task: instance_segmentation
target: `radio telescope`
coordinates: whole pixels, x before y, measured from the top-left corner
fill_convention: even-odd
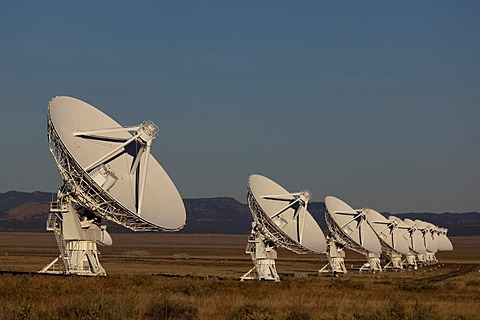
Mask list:
[[[251,175],[248,180],[247,193],[247,201],[254,220],[246,249],[246,253],[251,255],[254,267],[242,276],[240,280],[254,279],[263,280],[280,281],[275,265],[275,261],[277,257],[276,246],[281,246],[299,254],[323,253],[326,248],[326,242],[322,231],[308,211],[308,203],[311,197],[310,191],[306,189],[299,192],[291,193],[269,178],[259,175]]]
[[[52,98],[48,107],[48,135],[49,147],[65,184],[58,189],[57,200],[51,203],[46,229],[54,232],[60,252],[59,256],[39,272],[86,275],[107,275],[100,263],[97,245],[112,245],[112,240],[102,220],[107,219],[134,231],[178,231],[185,225],[186,215],[183,202],[175,186],[165,171],[150,153],[153,140],[158,135],[158,128],[152,121],[146,121],[139,125],[124,127],[96,108],[80,100],[64,96]]]
[[[436,258],[435,254],[438,250],[437,246],[435,226],[432,224],[418,219],[414,221],[421,229],[422,234],[424,243],[426,249],[425,258],[425,264],[433,264],[438,262]]]
[[[437,235],[436,239],[437,241],[437,247],[439,251],[449,251],[453,250],[453,246],[451,242],[447,237],[448,229],[439,227],[437,227],[436,232],[437,230]]]
[[[393,219],[390,220],[386,218],[378,212],[372,209],[363,209],[368,223],[372,228],[376,234],[382,246],[382,250],[388,258],[389,262],[385,267],[391,267],[395,269],[402,269],[402,254],[407,255],[409,251],[408,238],[404,236],[406,230],[408,230],[408,227]]]
[[[389,216],[388,219],[389,221],[393,221],[399,226],[398,230],[401,235],[402,238],[407,242],[407,246],[408,250],[407,249],[406,257],[407,265],[412,267],[417,268],[416,258],[416,254],[413,250],[412,247],[413,237],[412,239],[413,234],[413,230],[412,227],[399,218],[395,216]],[[403,261],[402,265],[406,262],[404,261]]]
[[[425,259],[426,249],[425,244],[423,239],[422,228],[416,224],[413,220],[409,219],[404,219],[404,221],[409,227],[408,231],[409,235],[409,246],[410,250],[411,250],[407,256],[407,261],[408,265],[412,266],[417,267],[417,262],[425,263]]]
[[[368,261],[360,270],[367,269],[374,272],[382,270],[380,263],[381,244],[374,231],[367,222],[366,215],[363,210],[355,210],[338,198],[328,195],[325,199],[325,220],[330,231],[327,255],[329,263],[318,272],[322,272],[328,267],[334,273],[347,273],[344,262],[345,255],[344,250],[345,247],[365,255]]]

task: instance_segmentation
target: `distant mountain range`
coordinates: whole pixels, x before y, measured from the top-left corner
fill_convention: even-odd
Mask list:
[[[212,198],[184,199],[187,215],[187,224],[181,232],[186,233],[249,233],[251,225],[252,218],[247,204],[242,203],[233,198],[227,197]],[[24,192],[10,191],[5,193],[0,193],[0,231],[45,232],[45,223],[49,209],[49,202],[56,197],[53,193],[35,192],[30,193]],[[400,218],[420,219],[449,229],[449,236],[480,236],[480,212],[469,212],[467,213],[400,213],[394,214]],[[309,204],[308,209],[326,234],[327,230],[324,218],[324,202],[314,202]],[[108,230],[112,233],[130,232],[129,230],[110,222]]]

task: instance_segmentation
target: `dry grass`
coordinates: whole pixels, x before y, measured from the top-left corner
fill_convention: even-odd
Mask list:
[[[277,319],[347,319],[420,319],[418,314],[425,314],[424,319],[475,319],[480,295],[479,286],[465,283],[458,285],[438,284],[413,290],[416,286],[413,281],[407,286],[400,285],[397,281],[379,281],[375,279],[334,279],[318,277],[301,278],[285,277],[281,283],[240,282],[235,280],[210,280],[184,277],[174,278],[146,275],[125,275],[96,278],[40,276],[19,276],[3,275],[0,284],[0,311],[2,319],[93,319],[142,319],[146,318],[167,319]],[[394,314],[401,315],[395,318]]]
[[[251,267],[249,256],[244,253],[246,236],[210,235],[129,235],[114,235],[115,246],[99,249],[103,252],[102,263],[110,275],[105,278],[44,276],[36,275],[0,275],[0,319],[291,319],[480,319],[477,309],[480,299],[479,238],[463,238],[453,239],[458,252],[442,254],[444,263],[432,267],[402,272],[387,272],[374,275],[351,272],[339,278],[315,275],[315,271],[324,265],[319,260],[323,256],[301,256],[280,250],[277,268],[282,275],[282,283],[255,282],[241,282],[236,279]],[[52,234],[16,234],[0,233],[0,252],[9,253],[0,257],[0,270],[36,271],[55,257],[57,248]],[[448,274],[462,268],[465,261],[476,266],[477,271],[441,280],[435,280],[436,276]],[[348,253],[348,264],[358,265],[354,255]],[[159,274],[180,275],[177,277],[167,277]]]

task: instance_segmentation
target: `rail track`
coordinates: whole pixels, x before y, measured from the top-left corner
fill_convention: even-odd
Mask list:
[[[452,268],[456,266],[456,269],[446,273],[445,274],[437,275],[429,277],[423,279],[423,281],[434,282],[438,282],[446,280],[455,277],[465,275],[471,272],[473,272],[477,270],[479,266],[478,264],[452,264]]]

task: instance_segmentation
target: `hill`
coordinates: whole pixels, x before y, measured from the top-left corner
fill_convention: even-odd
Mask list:
[[[187,215],[187,224],[181,232],[186,233],[249,233],[251,225],[252,218],[247,205],[229,197],[184,199]],[[22,231],[45,232],[45,223],[49,208],[49,203],[54,196],[53,194],[44,192],[36,192],[30,193],[24,192],[11,191],[4,193],[0,193],[0,231]],[[394,214],[400,218],[421,219],[449,229],[449,236],[480,236],[480,213],[476,212],[467,213],[400,213]],[[327,230],[324,218],[324,202],[314,202],[309,204],[309,210],[326,234]],[[113,233],[129,232],[130,231],[113,223],[109,223],[109,231]]]
[[[47,203],[47,204],[55,198],[55,194],[51,193],[37,191],[29,193],[27,192],[9,191],[5,193],[0,193],[0,213],[5,212],[18,206],[22,204],[31,202],[36,203]]]

